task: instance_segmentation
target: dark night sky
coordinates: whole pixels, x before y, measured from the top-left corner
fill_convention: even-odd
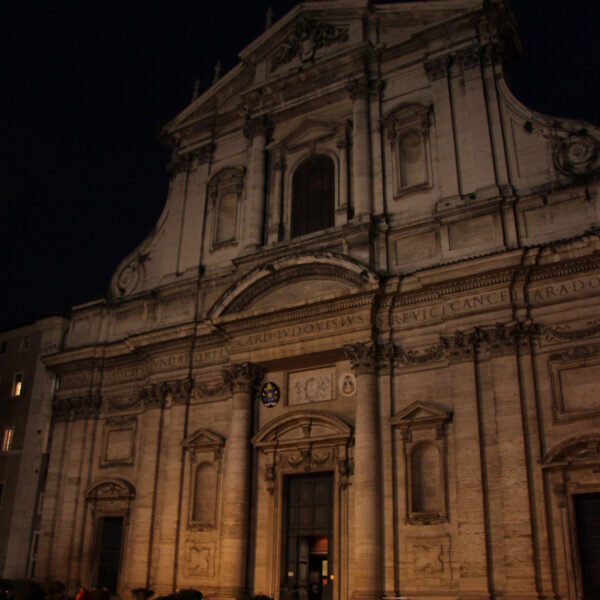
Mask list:
[[[168,180],[164,169],[169,153],[156,139],[159,128],[188,104],[196,77],[200,79],[202,91],[212,82],[214,62],[221,59],[224,73],[237,63],[236,53],[263,31],[266,7],[271,3],[277,20],[297,3],[293,0],[262,0],[244,3],[191,1],[151,2],[128,1],[95,3],[4,0],[0,12],[4,32],[0,37],[0,195],[0,280],[4,283],[0,301],[0,329],[55,311],[68,311],[70,306],[103,296],[115,267],[144,237],[158,217],[165,200]],[[525,54],[510,70],[511,86],[520,100],[538,111],[600,123],[600,56],[597,29],[600,18],[600,3],[589,0],[511,0],[519,22]]]

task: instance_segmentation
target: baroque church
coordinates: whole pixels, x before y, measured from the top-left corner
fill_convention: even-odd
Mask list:
[[[506,84],[503,64],[521,52],[514,18],[505,0],[455,0],[376,4],[363,0],[304,0],[240,52],[240,62],[166,125],[165,137],[172,150],[169,193],[161,217],[146,239],[116,267],[107,297],[74,308],[63,349],[43,359],[61,381],[53,401],[51,446],[35,576],[63,580],[70,588],[104,586],[126,599],[132,588],[147,587],[162,595],[181,588],[197,588],[209,599],[236,600],[263,593],[277,600],[507,599],[588,599],[600,597],[600,197],[600,129],[584,122],[545,116],[519,103]]]

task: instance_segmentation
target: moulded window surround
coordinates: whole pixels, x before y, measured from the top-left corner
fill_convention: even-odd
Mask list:
[[[432,187],[432,167],[429,137],[429,118],[431,107],[419,104],[408,104],[400,107],[390,113],[384,122],[384,128],[388,142],[391,167],[394,197],[398,197],[415,191]]]
[[[23,371],[15,374],[13,379],[12,392],[12,396],[15,397],[21,396],[23,392],[23,387],[24,375]]]
[[[285,198],[285,230],[287,239],[294,239],[331,228],[338,224],[340,211],[344,211],[343,222],[347,221],[347,206],[346,201],[340,198],[340,168],[338,157],[330,151],[304,154],[297,160],[286,176],[287,180]]]
[[[244,170],[236,167],[227,167],[218,172],[210,181],[208,185],[208,194],[212,215],[212,233],[211,248],[216,249],[223,246],[237,243],[239,236],[239,226],[244,180]]]

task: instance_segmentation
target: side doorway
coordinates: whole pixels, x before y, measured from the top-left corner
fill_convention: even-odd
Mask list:
[[[581,576],[582,600],[597,600],[600,596],[600,493],[588,493],[586,494],[575,494],[573,498],[577,535],[579,560]]]

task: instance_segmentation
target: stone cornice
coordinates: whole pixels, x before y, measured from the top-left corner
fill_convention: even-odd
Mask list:
[[[257,329],[262,329],[278,325],[283,323],[287,324],[305,319],[318,317],[355,309],[365,310],[372,307],[377,290],[369,290],[357,293],[351,297],[327,302],[318,302],[314,304],[277,311],[267,315],[241,315],[239,320],[227,322],[220,325],[227,334],[231,335]]]

